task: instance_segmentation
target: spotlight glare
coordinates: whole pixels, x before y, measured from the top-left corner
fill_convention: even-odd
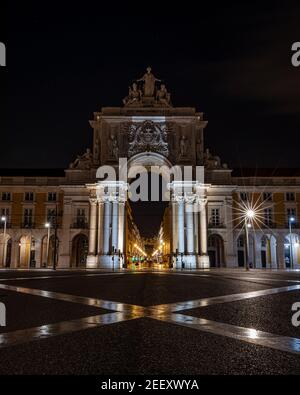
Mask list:
[[[246,212],[246,216],[251,219],[254,218],[255,214],[254,210],[252,209],[248,209]]]

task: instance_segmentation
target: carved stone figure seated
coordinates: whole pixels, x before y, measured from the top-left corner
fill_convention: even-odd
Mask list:
[[[210,153],[209,149],[206,149],[204,154],[203,156],[204,160],[204,164],[207,168],[212,169],[221,168],[221,160],[219,156],[214,156]]]
[[[170,106],[170,96],[172,96],[168,92],[165,85],[163,84],[162,83],[159,90],[157,90],[156,98],[159,103],[168,106]]]
[[[89,148],[88,148],[84,154],[80,156],[81,155],[78,155],[75,161],[70,164],[69,168],[71,169],[86,170],[91,168],[93,160],[93,156]]]
[[[141,99],[142,93],[138,88],[138,87],[136,83],[133,83],[132,87],[133,88],[129,87],[129,92],[128,96],[123,99],[123,102],[125,106],[126,106],[134,104],[139,104]]]

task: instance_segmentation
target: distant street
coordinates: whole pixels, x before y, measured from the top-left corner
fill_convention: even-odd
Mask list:
[[[138,271],[133,272],[75,271],[0,271],[0,302],[5,303],[7,315],[7,327],[0,327],[0,374],[226,374],[300,374],[300,328],[292,325],[292,304],[300,301],[300,272],[285,272],[252,270],[248,273],[242,270],[211,270],[190,272]]]

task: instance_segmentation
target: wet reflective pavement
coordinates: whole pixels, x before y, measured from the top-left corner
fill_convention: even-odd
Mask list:
[[[229,278],[223,277],[221,284],[219,274],[195,273],[149,273],[137,272],[133,274],[126,272],[124,276],[119,273],[88,273],[56,277],[49,275],[34,278],[39,286],[45,282],[46,288],[56,287],[56,282],[60,281],[59,288],[64,287],[68,291],[68,282],[79,281],[88,288],[94,286],[96,280],[99,287],[97,291],[98,295],[102,296],[101,286],[105,285],[109,276],[115,276],[111,286],[119,288],[119,301],[53,291],[46,289],[39,289],[24,286],[26,282],[31,284],[32,278],[17,277],[9,279],[9,284],[5,284],[8,279],[1,280],[0,290],[40,298],[44,298],[65,303],[102,309],[101,314],[56,322],[38,326],[10,331],[0,334],[0,357],[2,358],[10,347],[33,347],[35,343],[40,347],[47,344],[47,339],[67,336],[71,340],[77,331],[82,336],[87,336],[97,330],[113,332],[116,325],[137,327],[134,322],[147,319],[150,332],[154,321],[165,325],[170,334],[174,331],[173,327],[177,326],[191,332],[191,336],[195,338],[197,332],[206,334],[201,342],[209,342],[210,336],[216,337],[215,342],[220,343],[220,353],[226,338],[237,343],[233,347],[261,347],[295,355],[297,359],[293,364],[295,371],[300,370],[300,337],[283,336],[276,333],[276,321],[270,331],[265,331],[255,328],[250,321],[248,326],[233,325],[227,317],[223,322],[208,319],[201,317],[201,311],[206,308],[221,305],[229,306],[237,302],[251,301],[253,305],[263,297],[279,298],[283,295],[289,295],[300,290],[299,277],[292,274],[288,277],[278,278],[269,273],[258,277],[258,273],[247,276],[235,273],[230,274]],[[184,280],[187,288],[186,294],[190,295],[189,282],[194,286],[195,282],[204,288],[207,281],[211,282],[213,287],[219,287],[217,296],[213,296],[184,300],[181,287],[178,296],[178,302],[147,305],[127,303],[125,293],[135,292],[133,287],[128,287],[133,278],[145,285],[150,280],[151,286],[156,283],[158,288],[152,287],[152,292],[160,294],[163,302],[163,295],[173,290],[174,277],[182,287],[182,275],[186,276]],[[240,291],[243,287],[246,292],[226,293],[233,288],[232,281],[236,281],[236,290]],[[276,281],[280,285],[290,282],[290,285],[274,287]],[[159,295],[154,295],[153,300],[159,299]],[[262,289],[246,291],[254,287]],[[140,295],[141,299],[145,293],[145,288]],[[199,296],[199,290],[195,291],[195,296]],[[149,298],[147,286],[146,298]],[[49,279],[54,284],[49,286]],[[12,285],[13,280],[19,285]],[[277,307],[280,309],[280,298]],[[112,292],[113,300],[116,294]],[[193,315],[193,309],[198,314]],[[209,291],[203,289],[204,294]],[[292,325],[289,321],[285,325]],[[260,281],[264,284],[257,285]],[[267,283],[269,288],[264,288]],[[150,336],[147,330],[146,336]]]

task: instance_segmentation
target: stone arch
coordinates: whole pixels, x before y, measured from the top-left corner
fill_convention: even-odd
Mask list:
[[[19,241],[18,256],[18,260],[17,264],[19,268],[31,268],[35,267],[36,263],[35,258],[36,258],[35,253],[35,238],[31,235],[24,235],[20,237]]]

